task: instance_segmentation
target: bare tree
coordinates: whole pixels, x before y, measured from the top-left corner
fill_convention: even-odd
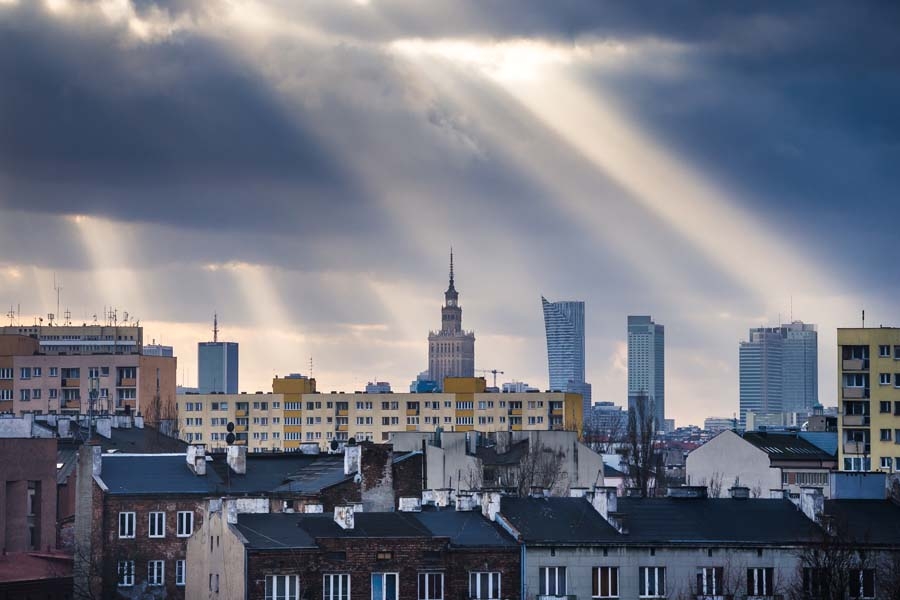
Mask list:
[[[788,597],[794,600],[845,600],[849,592],[851,597],[864,597],[859,591],[864,586],[868,587],[870,581],[874,589],[876,563],[872,553],[862,550],[863,545],[842,527],[837,526],[832,522],[825,522],[819,538],[815,543],[806,546],[799,554],[799,570],[794,582],[789,586]]]
[[[560,449],[553,449],[538,442],[534,443],[529,442],[528,450],[511,474],[511,480],[509,484],[515,487],[520,496],[526,496],[534,486],[549,489],[564,488],[555,490],[560,493],[568,490],[568,474],[562,470],[566,454]]]
[[[646,394],[640,394],[634,400],[629,409],[624,458],[624,465],[626,469],[626,486],[638,490],[642,497],[650,497],[656,475],[660,470],[661,458],[656,449],[656,427],[652,402]]]

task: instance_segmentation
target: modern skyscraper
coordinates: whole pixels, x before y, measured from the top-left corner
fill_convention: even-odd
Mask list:
[[[583,414],[588,414],[591,406],[591,385],[585,382],[585,330],[584,309],[585,305],[583,301],[565,301],[551,302],[541,296],[546,334],[550,389],[582,394],[584,406]]]
[[[650,316],[628,316],[628,375],[628,393],[629,409],[640,395],[646,396],[651,402],[657,430],[663,430],[665,422],[665,409],[664,326],[654,323]]]
[[[214,341],[198,343],[198,392],[202,394],[217,393],[238,394],[239,351],[238,342],[218,342],[218,336],[217,315],[214,319]]]
[[[740,418],[742,426],[746,426],[746,412],[751,411],[757,414],[810,411],[818,401],[817,376],[817,334],[815,325],[796,321],[777,327],[763,327],[750,329],[749,340],[741,342],[739,351],[740,385]]]
[[[462,330],[462,310],[458,303],[459,294],[455,288],[453,258],[453,254],[451,249],[450,263],[449,286],[445,293],[445,302],[442,308],[442,328],[438,331],[431,331],[428,338],[429,344],[429,376],[442,390],[445,377],[474,377],[474,349],[475,337],[474,332]]]

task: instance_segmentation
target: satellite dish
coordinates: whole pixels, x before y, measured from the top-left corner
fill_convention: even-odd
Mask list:
[[[339,447],[339,444],[337,440],[332,439],[330,443],[330,447],[332,451],[337,451]]]
[[[235,426],[233,422],[228,422],[226,426],[226,429],[229,433],[234,431]]]
[[[229,446],[232,445],[235,441],[235,435],[232,433],[228,433],[226,436],[226,442]]]

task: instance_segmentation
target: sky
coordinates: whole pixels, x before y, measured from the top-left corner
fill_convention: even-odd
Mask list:
[[[0,308],[19,310],[24,324],[48,313],[70,309],[73,322],[92,322],[111,306],[143,325],[146,339],[175,346],[181,383],[196,384],[196,342],[212,339],[212,314],[218,314],[221,338],[241,343],[241,390],[270,390],[272,376],[312,370],[321,390],[357,390],[373,379],[390,381],[401,392],[427,364],[427,330],[438,328],[452,245],[464,327],[476,333],[476,369],[504,370],[501,380],[548,386],[541,298],[585,300],[587,373],[595,401],[626,401],[626,317],[646,313],[666,326],[666,414],[682,425],[738,411],[738,344],[749,328],[797,319],[818,324],[820,402],[836,406],[836,327],[867,325],[898,325],[897,225],[900,220],[900,4],[816,1],[735,3],[586,0],[345,0],[0,0]]]

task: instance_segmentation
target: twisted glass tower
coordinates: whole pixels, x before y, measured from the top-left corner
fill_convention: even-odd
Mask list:
[[[547,344],[550,389],[578,393],[583,396],[584,414],[588,414],[591,404],[591,385],[585,382],[585,330],[584,311],[585,305],[583,301],[566,301],[550,302],[542,296],[542,302]]]

